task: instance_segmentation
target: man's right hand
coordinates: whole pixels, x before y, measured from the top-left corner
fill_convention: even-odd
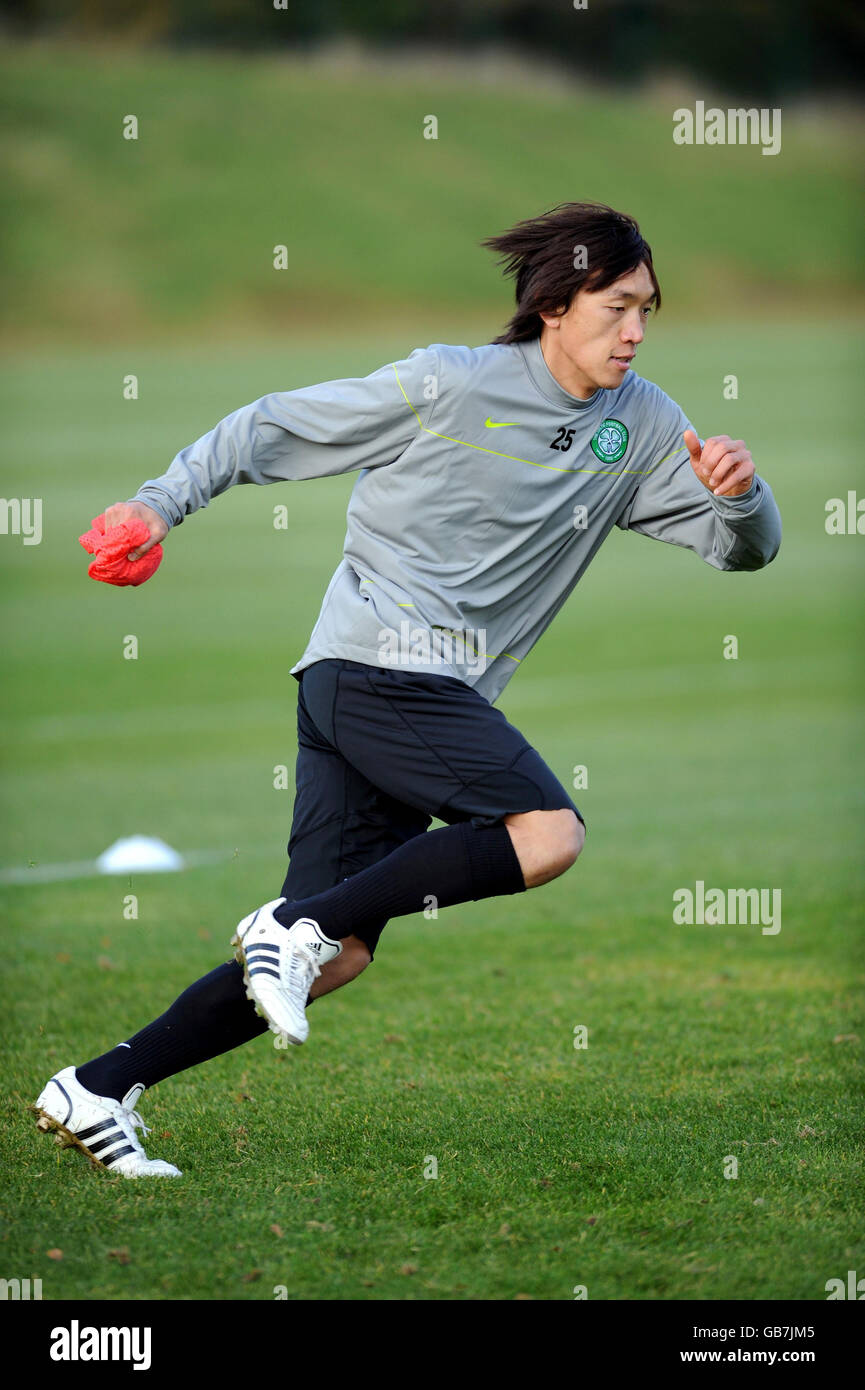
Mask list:
[[[106,530],[133,519],[142,520],[148,527],[150,535],[148,540],[129,553],[128,560],[135,561],[145,554],[156,544],[162,541],[170,529],[165,521],[155,510],[140,502],[133,501],[116,503],[106,509],[104,514]]]

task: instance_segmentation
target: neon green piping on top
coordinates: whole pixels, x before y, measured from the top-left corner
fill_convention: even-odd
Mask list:
[[[550,471],[557,471],[563,473],[585,473],[593,475],[614,476],[632,475],[641,476],[649,474],[686,446],[680,445],[648,470],[598,470],[585,468],[569,469],[545,464],[511,455],[441,434],[423,425],[420,417],[404,391],[395,363],[392,364],[397,381],[405,400],[418,422],[421,431],[448,442],[452,442],[495,456],[523,463]]]

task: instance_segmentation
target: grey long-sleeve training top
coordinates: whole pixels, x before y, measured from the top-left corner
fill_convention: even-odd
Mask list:
[[[716,569],[751,570],[767,565],[780,548],[781,520],[770,487],[757,475],[749,492],[734,498],[715,498],[694,475],[682,434],[691,422],[660,388],[629,371],[616,391],[600,389],[586,401],[568,394],[549,371],[537,339],[526,344],[469,347],[434,344],[363,378],[343,379],[269,395],[236,411],[176,456],[165,475],[145,483],[135,495],[173,526],[236,483],[266,484],[362,470],[350,497],[343,559],[335,571],[305,652],[292,672],[328,657],[457,677],[493,702],[561,607],[614,525],[691,549]]]

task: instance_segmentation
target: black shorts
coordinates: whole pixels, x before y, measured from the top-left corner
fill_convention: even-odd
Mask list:
[[[340,659],[316,662],[299,674],[296,796],[288,850],[290,865],[281,892],[290,902],[306,898],[331,887],[376,862],[429,827],[433,816],[448,824],[469,820],[478,825],[496,824],[509,814],[540,810],[571,809],[584,824],[581,813],[539,755],[494,705],[456,678],[377,667]],[[373,954],[383,925],[358,933]]]

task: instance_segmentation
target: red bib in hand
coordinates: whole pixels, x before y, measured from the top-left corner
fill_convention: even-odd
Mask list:
[[[163,558],[163,547],[157,543],[141,558],[133,562],[128,561],[128,553],[147,541],[150,533],[146,523],[139,518],[105,529],[104,513],[92,520],[92,529],[78,538],[87,552],[95,556],[88,569],[89,576],[95,580],[121,586],[142,584],[153,575]]]

